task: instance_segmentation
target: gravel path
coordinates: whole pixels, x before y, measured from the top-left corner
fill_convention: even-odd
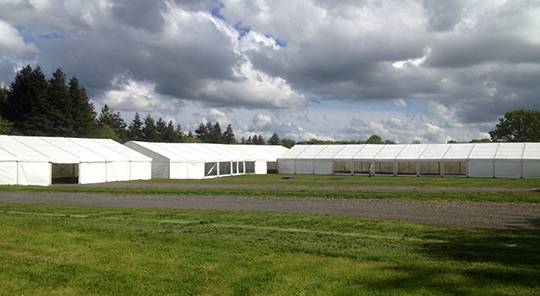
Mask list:
[[[424,224],[468,228],[493,229],[533,230],[540,230],[540,205],[534,204],[475,202],[455,202],[435,201],[431,202],[415,201],[369,199],[307,199],[220,197],[172,196],[148,195],[116,195],[77,193],[56,193],[0,192],[0,203],[9,204],[34,204],[136,208],[203,209],[201,210],[254,211],[296,213],[311,213],[346,216],[354,216],[367,218],[401,220]]]

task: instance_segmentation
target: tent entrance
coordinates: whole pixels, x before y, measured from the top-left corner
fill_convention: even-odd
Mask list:
[[[277,162],[273,162],[269,161],[268,163],[267,161],[267,174],[277,174],[278,172],[278,166]]]
[[[79,164],[64,164],[52,163],[52,184],[79,184]]]
[[[440,176],[441,174],[441,167],[440,162],[436,161],[422,161],[419,166],[420,170],[420,175],[425,176]]]
[[[467,162],[465,161],[445,161],[444,164],[444,176],[467,176]]]

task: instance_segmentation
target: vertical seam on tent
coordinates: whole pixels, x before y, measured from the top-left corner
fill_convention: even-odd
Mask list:
[[[70,138],[65,137],[61,137],[69,142],[70,142],[76,146],[82,147],[85,150],[89,151],[89,152],[97,155],[104,158],[105,168],[105,182],[109,182],[108,175],[108,165],[109,161],[107,157],[97,152],[93,151],[86,147],[74,141]]]
[[[469,177],[470,172],[468,171],[470,171],[469,166],[469,160],[471,155],[475,149],[477,144],[473,144],[472,148],[467,156],[466,160],[467,164],[467,172],[466,176]]]
[[[493,163],[492,175],[494,179],[495,177],[495,169],[497,157],[498,152],[501,145],[501,143],[499,143],[498,142],[497,147],[493,156],[493,160],[492,165]]]
[[[314,171],[311,173],[315,174],[315,160],[319,158],[316,157],[331,145],[323,145],[326,147],[324,147],[317,153],[312,157],[312,167],[313,167],[312,171]]]
[[[16,142],[40,154],[46,158],[48,163],[50,164],[49,169],[50,167],[49,175],[48,186],[52,184],[52,163],[50,157],[26,144],[18,140],[13,137],[8,137],[10,138]]]
[[[20,160],[18,156],[1,147],[0,148],[0,149],[4,151],[8,154],[12,155],[15,159],[16,167],[16,185],[20,185],[19,182],[19,169],[20,163],[19,165]]]
[[[420,166],[419,162],[420,158],[430,145],[428,144],[426,144],[426,145],[422,151],[421,151],[416,159],[416,175],[417,177],[420,176]],[[440,174],[440,168],[439,170],[439,176]]]
[[[524,159],[523,159],[525,151],[527,144],[528,143],[523,143],[523,146],[521,156],[520,158],[521,162],[521,178],[525,178],[524,175],[523,171],[524,163]]]

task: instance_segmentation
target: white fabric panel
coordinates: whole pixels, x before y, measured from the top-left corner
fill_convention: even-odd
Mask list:
[[[335,155],[334,159],[352,159],[367,145],[361,144],[351,144],[349,145],[344,145],[344,147],[340,152]]]
[[[92,162],[90,163],[83,163],[79,164],[79,183],[81,184],[102,183],[107,182],[106,173],[107,175],[107,166],[105,162]]]
[[[151,162],[149,161],[131,161],[130,164],[130,180],[147,180],[151,179]]]
[[[540,160],[540,143],[526,143],[525,146],[523,153],[523,159],[531,159]]]
[[[497,159],[521,159],[525,145],[524,143],[500,143],[497,151],[495,157]]]
[[[130,172],[130,165],[129,161],[110,161],[112,162],[107,162],[107,182],[120,181],[125,181],[129,180]]]
[[[509,160],[511,159],[504,159],[500,160],[498,158],[495,162],[495,178],[521,178],[522,174],[522,166],[520,159]]]
[[[295,173],[298,174],[313,174],[314,172],[314,167],[313,160],[310,160],[298,159],[296,160],[295,161]]]
[[[255,174],[267,174],[267,162],[263,160],[258,160],[260,161],[255,161]]]
[[[205,179],[204,164],[203,162],[196,162],[194,163],[187,163],[188,180],[189,179]]]
[[[145,156],[145,155],[127,147],[115,141],[108,139],[92,139],[93,141],[98,143],[109,151],[111,150],[122,155],[127,157],[131,161],[145,162],[150,162],[152,158]]]
[[[363,160],[371,160],[386,146],[384,145],[365,145],[354,157],[354,159]]]
[[[151,174],[152,178],[158,178],[156,179],[165,178],[169,178],[169,174],[170,172],[169,168],[170,166],[170,162],[168,161],[164,161],[156,160],[151,162]]]
[[[406,145],[406,146],[399,154],[396,158],[398,159],[409,160],[415,160],[419,158],[424,150],[429,146],[425,144],[409,144],[411,145]]]
[[[450,147],[443,157],[444,159],[453,160],[464,160],[468,159],[469,155],[471,152],[474,146],[474,144],[449,144]]]
[[[494,161],[490,159],[484,159],[486,160],[478,159],[470,159],[468,162],[468,172],[470,177],[485,177],[489,178],[494,176]]]
[[[347,146],[343,145],[328,145],[327,147],[322,150],[319,154],[314,157],[317,159],[335,159],[333,158]]]
[[[52,168],[50,163],[46,162],[19,162],[18,169],[18,184],[23,185],[38,185],[47,186],[51,184],[51,176]]]
[[[294,174],[295,172],[295,160],[291,159],[278,159],[278,173],[283,174]]]
[[[171,162],[170,165],[170,179],[187,179],[188,175],[188,167],[186,162]]]
[[[16,157],[18,160],[23,161],[48,162],[49,162],[49,158],[43,154],[37,151],[38,147],[33,148],[26,145],[17,141],[10,136],[0,135],[0,146],[3,150]]]
[[[540,160],[526,160],[528,161],[523,161],[523,178],[540,178]]]
[[[29,147],[32,147],[37,150],[42,154],[47,156],[50,162],[62,164],[72,164],[79,163],[79,158],[67,151],[63,149],[59,148],[59,146],[54,145],[40,137],[13,136],[11,138]]]
[[[78,158],[80,162],[105,162],[107,158],[104,156],[99,154],[95,151],[92,151],[88,148],[81,144],[79,144],[71,140],[71,138],[51,137],[43,137],[42,139],[47,142],[60,148],[66,151],[69,151],[70,154],[74,155]]]
[[[314,169],[314,174],[319,174],[324,175],[333,174],[333,160],[320,159],[316,159],[313,163]]]
[[[297,156],[297,159],[310,159],[314,158],[323,150],[328,146],[326,145],[311,145],[306,149],[305,149],[301,154]]]
[[[422,154],[419,158],[420,159],[433,160],[441,160],[450,148],[452,146],[448,144],[429,144]]]
[[[299,155],[310,146],[308,145],[296,145],[284,153],[280,156],[280,159],[293,159],[297,157]]]
[[[17,184],[17,180],[18,166],[17,162],[13,161],[0,161],[0,185],[13,185]]]
[[[406,145],[387,144],[389,145],[384,145],[383,149],[374,157],[374,159],[381,160],[392,160],[396,158],[399,154],[406,146]]]
[[[479,144],[475,144],[470,154],[469,155],[469,159],[493,159],[498,149],[499,144],[497,142],[496,144],[490,143],[477,143]]]

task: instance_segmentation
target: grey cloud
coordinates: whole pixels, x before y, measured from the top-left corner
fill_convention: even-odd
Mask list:
[[[462,14],[463,6],[463,1],[459,0],[446,0],[442,1],[438,0],[423,0],[423,4],[424,10],[427,20],[427,26],[428,30],[437,31],[445,31],[452,30],[456,24],[460,22]]]

